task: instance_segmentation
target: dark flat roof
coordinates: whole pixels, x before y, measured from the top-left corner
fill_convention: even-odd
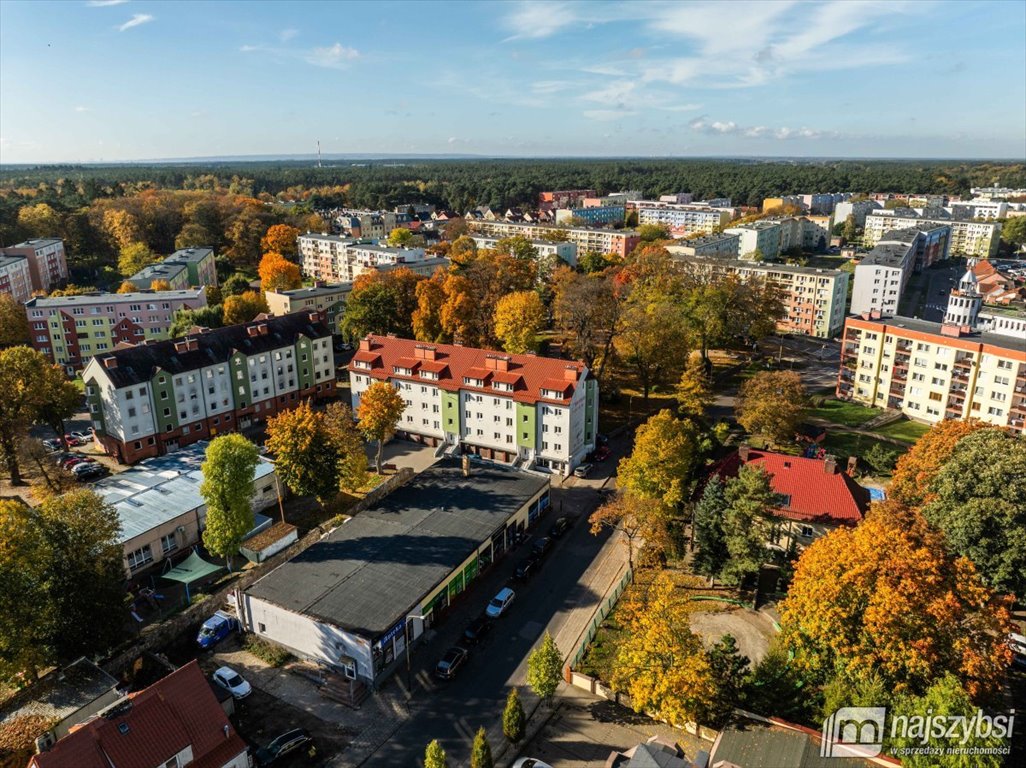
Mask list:
[[[388,631],[537,493],[550,485],[547,477],[485,462],[472,462],[471,476],[464,478],[459,460],[443,459],[385,498],[376,508],[361,512],[291,560],[247,588],[248,595],[347,630],[372,640]]]

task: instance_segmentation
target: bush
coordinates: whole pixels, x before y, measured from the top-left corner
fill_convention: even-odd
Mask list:
[[[245,649],[268,664],[274,667],[280,667],[294,658],[291,654],[279,646],[267,642],[252,635],[248,635],[245,642]]]

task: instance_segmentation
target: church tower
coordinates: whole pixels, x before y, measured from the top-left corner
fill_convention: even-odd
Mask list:
[[[967,270],[959,282],[957,289],[951,291],[944,319],[944,324],[962,327],[975,327],[982,304],[982,295],[978,288],[978,282],[973,270],[975,259],[970,259]]]

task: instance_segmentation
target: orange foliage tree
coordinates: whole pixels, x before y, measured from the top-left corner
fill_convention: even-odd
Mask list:
[[[285,224],[276,224],[269,227],[261,240],[261,248],[265,253],[274,252],[281,254],[295,254],[297,250],[297,238],[301,234],[298,228]]]
[[[281,253],[273,251],[264,254],[259,265],[258,271],[261,281],[261,286],[264,291],[279,291],[297,289],[303,284],[299,266],[285,258]]]
[[[241,294],[227,297],[223,303],[223,319],[225,325],[241,324],[251,321],[259,314],[268,312],[268,307],[262,294],[255,291],[248,291]]]
[[[155,279],[151,281],[150,290],[155,291],[167,291],[171,290],[171,285],[169,281],[165,279]]]
[[[890,497],[909,507],[919,507],[931,501],[928,489],[934,477],[951,456],[957,443],[965,436],[987,426],[979,421],[944,420],[936,424],[914,444],[912,448],[899,458],[889,488]]]
[[[942,535],[928,525],[919,512],[890,501],[874,508],[863,523],[852,529],[839,529],[814,542],[801,556],[786,600],[781,605],[782,636],[799,670],[821,682],[839,673],[853,679],[875,673],[896,693],[920,694],[947,671],[956,676],[974,698],[995,691],[1010,660],[1010,652],[1003,640],[1010,627],[1008,606],[984,585],[970,560],[947,554]]]

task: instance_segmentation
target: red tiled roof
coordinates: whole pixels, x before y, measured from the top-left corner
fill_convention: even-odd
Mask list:
[[[369,375],[381,380],[427,381],[447,391],[469,390],[503,396],[511,396],[504,391],[491,388],[491,381],[513,385],[512,398],[518,402],[533,403],[540,401],[565,404],[572,396],[587,369],[584,363],[531,355],[509,354],[483,349],[444,344],[429,345],[409,339],[370,335],[365,340],[370,342],[371,350],[360,349],[353,357],[353,362],[370,363],[370,368],[359,368],[351,363],[348,370],[353,373]],[[406,367],[399,362],[413,358],[420,362],[420,368],[411,375],[394,374],[394,366]],[[417,359],[417,347],[430,346],[435,360]],[[563,398],[541,397],[542,388],[562,393]],[[464,384],[464,378],[484,380],[486,386],[478,387]],[[431,371],[439,374],[438,380],[420,377],[419,371]],[[498,356],[507,371],[489,368],[489,357],[494,367]],[[577,381],[568,381],[565,375],[568,368],[576,371]]]
[[[143,691],[129,695],[130,704],[121,715],[94,718],[59,740],[53,748],[32,758],[29,768],[109,768],[111,764],[124,768],[149,768],[162,764],[191,744],[196,768],[218,768],[248,748],[234,730],[195,661],[193,661]]]
[[[869,492],[842,471],[827,473],[824,460],[799,457],[759,450],[749,449],[748,459],[744,464],[762,466],[771,476],[771,486],[776,493],[789,497],[787,506],[778,508],[774,513],[779,517],[807,522],[818,522],[839,525],[852,525],[861,521],[870,503]],[[723,478],[736,476],[742,463],[736,451],[722,460],[712,472]]]

